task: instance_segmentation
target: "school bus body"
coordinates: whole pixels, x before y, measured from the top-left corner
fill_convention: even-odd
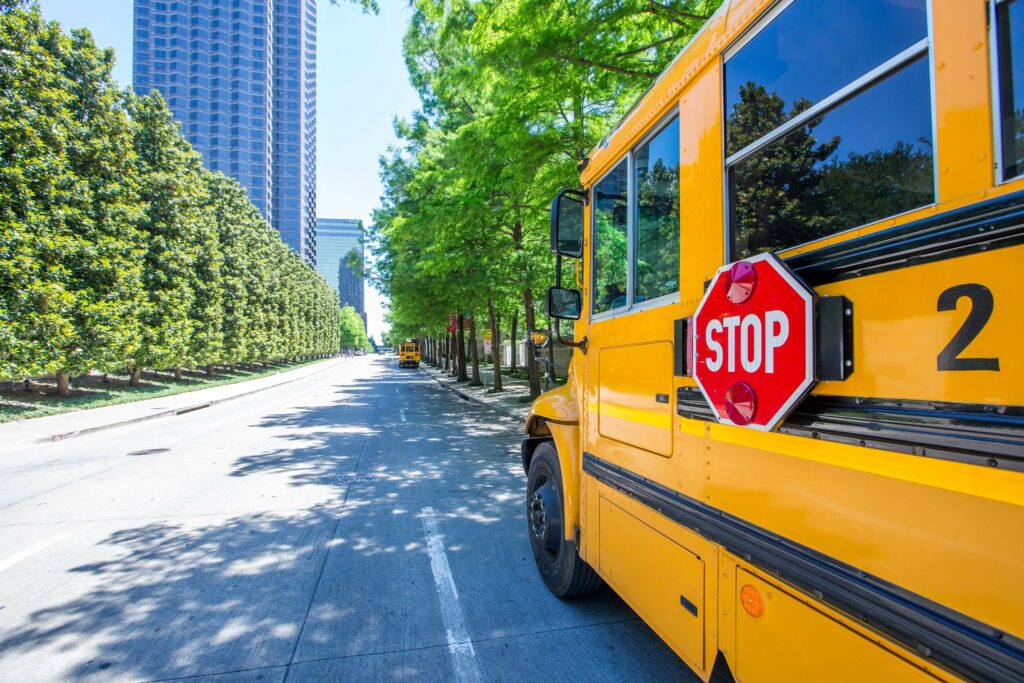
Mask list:
[[[1024,381],[1021,220],[1023,180],[999,180],[994,173],[992,39],[985,0],[931,0],[928,51],[934,115],[935,203],[780,252],[780,257],[821,296],[844,296],[853,303],[853,372],[845,381],[822,382],[779,430],[766,433],[720,423],[710,416],[691,377],[675,375],[674,321],[693,315],[717,269],[728,261],[724,235],[727,205],[723,157],[723,53],[773,8],[767,0],[734,0],[725,4],[590,158],[580,181],[587,192],[674,110],[679,120],[680,247],[677,301],[593,320],[593,210],[586,209],[581,277],[584,316],[575,324],[574,339],[587,339],[587,352],[575,351],[568,384],[536,401],[526,425],[525,464],[537,442],[552,438],[561,468],[565,539],[575,538],[580,556],[706,681],[720,653],[739,682],[792,681],[1021,680],[1024,627],[1024,480],[1020,458]],[[998,360],[998,371],[942,371],[935,358],[966,325],[970,307],[936,307],[942,293],[965,284],[984,286],[996,302],[962,356]],[[750,586],[762,602],[759,617],[744,608],[739,595]]]
[[[404,342],[399,345],[398,351],[399,361],[399,367],[411,367],[418,368],[421,361],[419,345],[417,342]]]

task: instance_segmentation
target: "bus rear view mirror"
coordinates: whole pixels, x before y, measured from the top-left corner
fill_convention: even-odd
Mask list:
[[[581,259],[583,251],[583,228],[586,193],[575,190],[565,189],[554,198],[551,207],[551,247],[552,251],[562,256]]]
[[[582,303],[580,291],[558,287],[550,287],[547,291],[547,312],[550,317],[557,319],[579,320],[581,314]]]

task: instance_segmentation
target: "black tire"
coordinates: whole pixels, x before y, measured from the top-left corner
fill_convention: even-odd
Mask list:
[[[559,598],[569,598],[581,596],[591,593],[601,586],[601,580],[593,568],[580,558],[573,540],[565,540],[563,530],[563,493],[562,480],[558,458],[552,442],[546,442],[537,446],[531,459],[528,475],[526,509],[528,532],[533,553],[541,577],[550,591]]]

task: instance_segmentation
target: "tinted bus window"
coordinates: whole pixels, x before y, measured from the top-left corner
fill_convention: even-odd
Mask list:
[[[622,307],[627,304],[628,230],[627,197],[628,176],[627,161],[623,160],[594,187],[593,242],[593,310],[594,314]]]
[[[788,118],[813,105],[902,52],[927,36],[926,0],[796,0],[744,44],[741,49],[728,59],[725,68],[726,111],[729,116],[743,103],[742,89],[757,86],[781,101],[780,105]],[[728,147],[727,156],[735,153],[740,147]]]
[[[764,251],[777,251],[934,202],[933,154],[929,91],[928,60],[923,57],[740,162],[731,169],[732,254],[737,259]],[[748,106],[764,110],[764,101],[772,101],[762,90],[751,91]]]
[[[635,220],[636,230],[634,302],[641,302],[678,291],[679,263],[679,122],[677,117],[668,124],[651,140],[634,152],[634,185],[637,198]]]
[[[934,160],[926,12],[924,0],[795,0],[735,52],[726,63],[726,136],[729,207],[730,260],[765,251],[779,251],[935,202]]]
[[[996,10],[999,103],[1001,136],[1002,176],[1007,179],[1021,175],[1024,163],[1024,0],[1008,0],[997,5]]]

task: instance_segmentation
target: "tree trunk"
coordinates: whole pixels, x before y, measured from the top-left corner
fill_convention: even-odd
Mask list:
[[[518,349],[517,336],[518,310],[517,308],[513,312],[511,324],[511,334],[510,338],[511,354],[510,372],[514,373],[517,369],[517,353]]]
[[[444,369],[446,372],[450,371],[450,351],[451,347],[450,338],[452,333],[446,332],[444,337],[443,346],[444,365]]]
[[[206,374],[209,376],[214,376],[215,372],[215,368],[214,364],[208,364],[206,367]]]
[[[530,394],[531,399],[538,397],[541,393],[540,378],[540,373],[537,361],[535,359],[535,354],[527,352],[526,364],[528,371]],[[534,308],[531,287],[526,287],[523,291],[523,296],[525,312],[525,322],[527,329],[527,333],[535,329],[535,323]]]
[[[470,355],[472,366],[472,377],[471,386],[477,386],[483,385],[480,378],[478,343],[475,320],[475,314],[469,315],[470,327],[470,336],[469,340],[470,348]]]
[[[457,364],[458,368],[457,381],[468,381],[468,376],[466,364],[466,360],[467,356],[466,352],[464,323],[465,319],[465,315],[460,313],[457,317]]]
[[[129,386],[137,387],[141,385],[141,376],[142,368],[138,366],[132,366],[130,372],[130,379]]]
[[[501,371],[501,342],[499,333],[499,329],[492,299],[488,298],[488,305],[489,323],[491,331],[492,341],[492,355],[494,376],[493,385],[493,391],[498,392],[503,391]]]
[[[174,370],[174,379],[177,381],[181,381],[183,378],[182,372],[182,368],[180,367],[175,367]]]
[[[57,393],[58,396],[65,397],[69,395],[70,391],[70,378],[68,372],[63,370],[56,373]]]

